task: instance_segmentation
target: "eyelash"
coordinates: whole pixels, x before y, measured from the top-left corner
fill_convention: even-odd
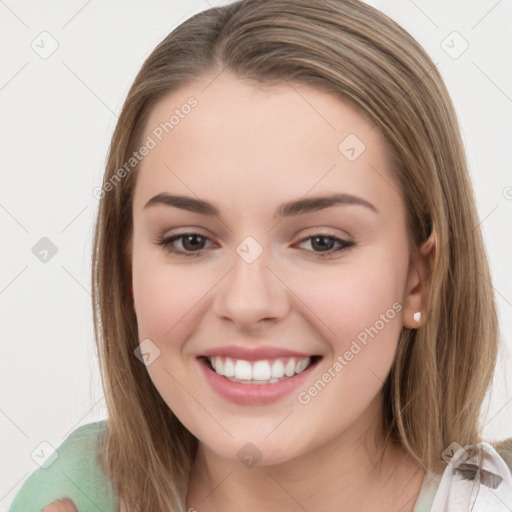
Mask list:
[[[182,257],[198,257],[204,249],[198,250],[199,251],[188,252],[176,249],[171,246],[173,242],[187,236],[198,236],[206,240],[209,240],[209,238],[198,233],[185,233],[165,238],[161,237],[157,238],[154,243],[157,245],[162,246],[166,252]],[[348,250],[356,244],[350,241],[346,241],[328,234],[320,233],[318,234],[312,235],[303,239],[298,242],[299,244],[308,240],[321,237],[330,239],[342,245],[336,249],[331,249],[328,251],[322,252],[318,252],[306,250],[306,252],[311,252],[321,258],[326,258],[333,255],[335,253]]]

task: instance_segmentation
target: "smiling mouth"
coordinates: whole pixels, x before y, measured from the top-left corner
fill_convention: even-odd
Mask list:
[[[231,382],[256,385],[272,384],[280,381],[289,379],[301,373],[323,358],[319,355],[304,357],[282,357],[266,360],[250,361],[219,356],[210,357],[202,356],[200,357],[211,371]]]

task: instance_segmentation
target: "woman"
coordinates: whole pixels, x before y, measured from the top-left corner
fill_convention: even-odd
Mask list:
[[[276,1],[247,0],[204,11],[177,27],[148,57],[128,94],[112,140],[100,200],[93,255],[93,309],[109,420],[81,427],[62,445],[56,463],[27,480],[10,510],[81,510],[326,510],[405,511],[508,510],[512,504],[509,442],[493,445],[480,439],[478,413],[493,374],[497,351],[498,325],[490,276],[456,117],[438,70],[417,42],[394,22],[371,7],[354,0]],[[38,478],[47,488],[38,492]]]

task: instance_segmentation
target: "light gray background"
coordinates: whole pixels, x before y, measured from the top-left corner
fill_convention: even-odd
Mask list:
[[[25,479],[39,466],[30,454],[45,449],[44,441],[57,448],[75,427],[106,417],[93,337],[90,297],[90,268],[92,229],[98,202],[91,192],[101,181],[109,140],[126,94],[141,64],[159,41],[186,18],[220,2],[190,1],[58,1],[49,2],[0,0],[0,43],[4,49],[0,69],[0,95],[2,103],[0,150],[1,159],[0,218],[3,249],[0,253],[0,304],[2,309],[0,425],[1,429],[0,510],[5,512]],[[512,138],[512,32],[509,27],[512,16],[511,0],[369,1],[403,26],[426,48],[445,79],[457,109],[469,158],[481,224],[491,265],[501,324],[503,342],[493,388],[484,411],[484,433],[488,440],[512,436],[511,346],[512,288],[511,256],[512,182],[510,145]],[[32,248],[42,237],[49,237],[59,251],[45,264],[32,253]],[[54,44],[59,46],[47,59],[39,56]]]

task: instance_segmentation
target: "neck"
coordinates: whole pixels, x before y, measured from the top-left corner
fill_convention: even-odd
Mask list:
[[[357,422],[323,445],[303,453],[287,461],[273,465],[246,467],[239,462],[218,457],[212,450],[200,443],[190,474],[186,510],[195,509],[201,512],[223,512],[242,509],[247,512],[293,510],[320,510],[328,512],[344,510],[369,512],[396,509],[402,512],[412,512],[425,472],[421,466],[412,460],[400,446],[385,442],[380,419],[380,410],[372,413],[369,409]],[[378,425],[372,429],[361,430],[361,421],[368,425]]]

